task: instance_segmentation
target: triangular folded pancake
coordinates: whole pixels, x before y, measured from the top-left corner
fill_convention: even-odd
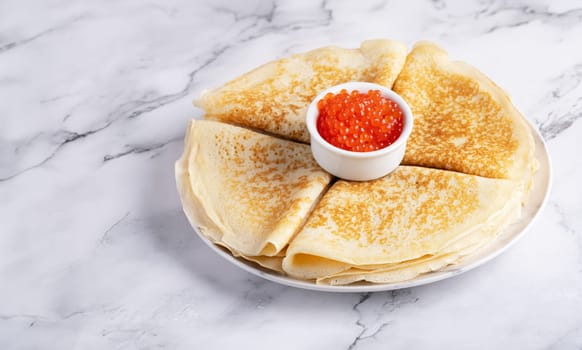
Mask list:
[[[521,114],[517,111],[504,91],[476,69],[462,62],[450,61],[446,52],[434,44],[420,41],[408,55],[403,69],[396,81],[393,88],[410,106],[414,116],[414,128],[408,142],[403,163],[413,165],[452,170],[486,177],[518,180],[525,184],[526,189],[530,186],[533,172],[537,166],[534,157],[534,144],[530,129]]]
[[[436,260],[453,261],[463,255],[472,247],[488,242],[508,224],[519,216],[520,210],[521,189],[517,182],[500,179],[491,179],[448,171],[420,167],[400,166],[396,171],[381,179],[368,182],[337,181],[323,197],[302,229],[290,244],[283,262],[283,269],[292,276],[305,279],[320,279],[321,283],[342,283],[342,281],[328,281],[342,273],[366,275],[374,274],[381,280],[377,273],[399,270],[402,276],[410,275],[409,271],[402,270],[418,263],[424,264],[412,274],[430,271]],[[374,280],[373,276],[367,278],[360,277],[354,280]],[[445,259],[446,255],[452,255],[453,259]]]
[[[309,146],[276,138],[218,122],[192,120],[187,132],[184,153],[175,166],[177,183],[184,210],[192,225],[199,227],[200,231],[213,242],[227,248],[236,256],[243,256],[268,266],[277,266],[271,259],[264,259],[260,256],[277,257],[303,223],[315,202],[331,180],[331,176],[322,170],[312,158]]]
[[[331,86],[350,81],[361,81],[372,82],[391,87],[402,67],[406,57],[406,47],[399,42],[388,40],[373,40],[362,42],[360,49],[347,49],[335,47],[325,47],[268,63],[240,77],[213,91],[205,92],[194,104],[206,110],[206,118],[213,119],[261,130],[287,138],[309,143],[309,136],[305,123],[305,116],[308,105],[317,94]]]
[[[338,285],[343,285],[361,281],[376,283],[393,283],[410,280],[421,274],[440,270],[449,265],[457,263],[464,257],[475,253],[493,241],[502,229],[506,227],[519,217],[520,213],[517,203],[518,198],[513,198],[507,209],[491,217],[487,225],[462,237],[453,243],[448,245],[440,252],[426,255],[420,258],[382,266],[363,266],[366,268],[351,268],[345,271],[316,279],[317,284]]]

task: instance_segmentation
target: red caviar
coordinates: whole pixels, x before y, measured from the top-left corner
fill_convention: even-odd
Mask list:
[[[337,94],[327,93],[318,103],[319,115],[317,121],[317,129],[319,133],[326,141],[335,146],[349,151],[366,152],[377,150],[388,146],[395,142],[402,132],[404,116],[403,112],[396,102],[382,96],[379,90],[371,90],[366,93],[355,91],[349,93],[344,89]]]

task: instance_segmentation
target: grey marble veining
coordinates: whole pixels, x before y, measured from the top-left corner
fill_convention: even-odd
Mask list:
[[[194,348],[321,349],[409,349],[432,348],[475,349],[582,349],[582,176],[582,122],[582,5],[575,1],[280,1],[121,1],[111,2],[39,1],[31,3],[11,0],[0,2],[0,264],[0,349],[190,349]],[[248,274],[212,252],[193,233],[181,210],[174,183],[173,164],[182,151],[182,140],[188,119],[202,117],[191,101],[204,89],[213,88],[267,61],[324,45],[357,46],[361,40],[382,37],[397,39],[410,45],[419,40],[434,40],[448,50],[452,57],[475,65],[506,90],[518,108],[538,127],[549,146],[554,180],[549,203],[522,240],[504,254],[476,270],[434,284],[391,292],[359,294],[329,294],[285,287]]]

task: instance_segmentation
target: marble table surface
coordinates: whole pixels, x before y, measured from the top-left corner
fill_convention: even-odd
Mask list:
[[[0,8],[0,349],[295,349],[582,349],[582,156],[582,10],[578,1],[317,1],[229,1],[137,0],[84,2],[69,0],[30,1],[2,0]],[[172,168],[181,151],[187,120],[202,116],[190,103],[203,89],[215,87],[268,60],[326,45],[357,46],[361,40],[381,37],[397,39],[409,45],[424,39],[440,43],[454,58],[467,61],[487,74],[510,94],[515,104],[542,133],[552,158],[553,186],[549,201],[525,236],[501,256],[475,270],[438,283],[398,291],[360,294],[332,294],[285,287],[256,277],[223,260],[195,236],[180,208]]]

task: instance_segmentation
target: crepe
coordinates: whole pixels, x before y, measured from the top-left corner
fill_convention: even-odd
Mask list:
[[[520,209],[517,204],[518,198],[514,196],[512,204],[492,217],[486,226],[469,234],[465,234],[462,238],[447,246],[438,253],[428,254],[423,257],[398,263],[376,266],[365,266],[361,268],[351,268],[345,271],[316,279],[316,284],[337,285],[343,285],[361,281],[376,283],[393,283],[411,280],[422,274],[441,270],[449,265],[455,264],[465,257],[474,254],[478,254],[479,251],[493,242],[502,229],[506,227],[520,216]]]
[[[445,260],[447,264],[461,256],[472,247],[488,242],[507,225],[518,217],[521,209],[521,189],[517,182],[503,179],[491,179],[449,171],[411,166],[400,166],[396,171],[376,181],[364,182],[337,181],[325,194],[302,229],[290,244],[283,262],[283,268],[289,275],[303,279],[318,279],[324,283],[342,273],[353,272],[369,274],[409,267],[415,259],[432,258],[440,259],[451,254],[453,259]],[[432,267],[424,261],[422,268],[415,270],[413,274],[430,271]],[[360,277],[355,280],[373,279]],[[400,274],[405,278],[411,274]],[[395,278],[385,278],[391,281]]]
[[[401,95],[411,108],[414,116],[414,128],[408,142],[403,164],[415,165],[450,170],[487,177],[518,180],[523,183],[526,190],[530,187],[537,164],[534,158],[534,144],[530,129],[523,117],[515,108],[504,91],[476,69],[462,62],[454,62],[449,60],[446,52],[437,46],[427,42],[422,42],[415,45],[408,55],[404,66],[393,87],[394,91]]]
[[[405,46],[399,42],[388,40],[371,40],[362,42],[360,49],[347,49],[335,47],[325,47],[268,63],[234,80],[215,90],[203,93],[194,104],[204,109],[208,118],[261,130],[290,139],[308,143],[309,137],[305,122],[306,111],[309,104],[318,93],[334,85],[351,81],[361,81],[372,82],[391,87],[404,63],[407,51]]]
[[[192,120],[186,135],[184,153],[175,166],[176,180],[185,213],[193,226],[198,227],[203,235],[213,242],[226,248],[236,256],[241,256],[275,270],[282,252],[292,237],[301,226],[316,201],[332,178],[313,161],[309,146],[272,137],[223,123]],[[278,259],[263,258],[274,257]]]

